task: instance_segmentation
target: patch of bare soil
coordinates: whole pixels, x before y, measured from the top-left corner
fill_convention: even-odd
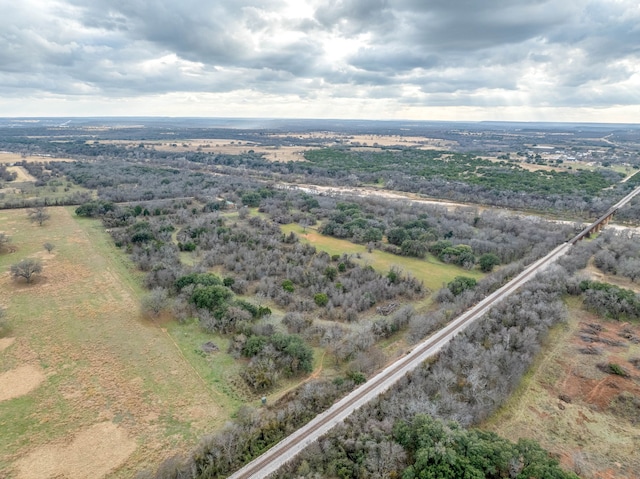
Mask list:
[[[6,337],[8,338],[0,338],[0,352],[6,349],[10,346],[15,342],[15,338],[11,337]]]
[[[563,381],[563,388],[569,396],[578,398],[596,411],[608,411],[613,401],[625,391],[640,399],[640,371],[629,361],[634,359],[627,354],[631,342],[640,342],[640,328],[624,323],[593,321],[594,320],[579,322],[580,329],[572,339],[571,343],[573,347],[580,355],[584,371],[573,370]],[[627,375],[617,374],[613,371],[629,373]],[[618,368],[610,368],[609,365],[614,365]]]
[[[602,282],[607,282],[626,289],[630,289],[640,294],[640,283],[636,283],[623,276],[613,275],[607,275],[600,270],[593,264],[593,260],[591,260],[585,271],[591,279]],[[619,226],[618,229],[622,229]]]
[[[54,478],[77,479],[100,479],[124,463],[127,459],[136,449],[136,442],[130,438],[124,429],[110,422],[103,422],[94,425],[78,433],[71,442],[67,441],[43,446],[35,450],[15,463],[18,479],[43,479]]]
[[[640,478],[640,374],[640,330],[640,326],[602,320],[592,314],[574,307],[568,330],[558,332],[527,380],[524,387],[487,427],[512,440],[532,437],[559,459],[564,468],[575,472],[583,478],[604,479]]]
[[[32,277],[31,283],[27,283],[23,278],[14,279],[7,273],[6,277],[0,277],[0,281],[5,281],[14,288],[14,294],[54,294],[65,291],[79,281],[86,280],[91,277],[91,272],[86,268],[81,265],[73,264],[66,260],[56,261],[56,253],[51,254],[44,251],[36,253],[30,256],[40,260],[43,265],[43,273]],[[49,267],[49,263],[57,261],[54,267]]]
[[[421,198],[415,195],[387,190],[363,187],[336,187],[315,185],[303,184],[291,185],[285,184],[283,188],[297,189],[308,193],[331,196],[337,194],[341,195],[346,194],[361,197],[379,197],[387,199],[393,199],[410,201],[417,204],[426,204],[442,206],[451,210],[458,208],[473,207],[480,211],[487,209],[479,206],[440,200],[432,200]]]
[[[8,371],[0,375],[0,402],[22,396],[27,394],[35,389],[45,380],[46,376],[42,370],[32,365],[26,365]]]

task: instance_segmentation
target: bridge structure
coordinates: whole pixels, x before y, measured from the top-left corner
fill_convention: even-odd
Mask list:
[[[550,253],[531,264],[508,283],[453,320],[443,328],[416,346],[410,351],[343,398],[326,411],[320,414],[290,435],[231,475],[228,479],[258,479],[267,478],[309,445],[316,441],[334,427],[342,422],[351,414],[374,398],[388,391],[393,385],[428,359],[442,350],[452,339],[469,325],[483,316],[494,306],[514,292],[540,272],[547,268],[565,254],[579,241],[599,231],[612,219],[616,212],[630,202],[640,191],[639,186],[609,209],[594,222],[585,228],[572,239],[554,248]]]
[[[570,242],[572,245],[583,239],[591,236],[592,234],[600,232],[611,220],[620,209],[625,206],[636,196],[640,193],[640,187],[638,187],[609,209],[594,222],[585,228],[575,237]]]

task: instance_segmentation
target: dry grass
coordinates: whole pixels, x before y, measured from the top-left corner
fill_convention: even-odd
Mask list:
[[[279,147],[269,146],[264,146],[251,142],[226,139],[192,139],[173,142],[161,141],[147,141],[143,142],[146,148],[153,148],[160,151],[179,152],[185,152],[202,151],[206,153],[236,155],[246,154],[250,151],[257,153],[263,154],[267,160],[287,162],[292,161],[304,161],[304,152],[313,148],[301,146],[283,146]],[[128,147],[136,147],[141,143],[122,140],[108,140],[101,143],[117,144]]]
[[[0,164],[12,163],[24,161],[29,162],[37,162],[60,161],[75,161],[68,158],[56,158],[41,156],[27,156],[23,157],[21,154],[8,152],[0,152]]]
[[[125,462],[136,449],[136,443],[127,434],[125,429],[110,422],[103,422],[94,425],[78,433],[71,442],[63,442],[42,446],[16,462],[17,479],[40,479],[44,477],[62,477],[70,479],[91,479],[97,477],[103,477]]]
[[[601,356],[580,355],[577,350],[586,345],[579,337],[586,324],[599,323],[605,328],[601,335],[611,338],[622,339],[616,335],[622,324],[603,321],[581,309],[578,301],[572,300],[568,326],[555,328],[538,359],[522,382],[518,390],[501,410],[484,426],[512,440],[523,438],[535,439],[559,458],[564,467],[586,478],[635,478],[640,468],[640,454],[638,450],[640,434],[640,424],[631,422],[626,418],[614,415],[611,402],[625,391],[640,398],[637,370],[631,379],[605,374],[597,369],[597,363],[610,362],[623,365],[626,369],[634,370],[626,361],[631,357],[638,355],[638,345],[626,342],[622,348],[596,343],[603,352]]]
[[[49,456],[56,462],[37,477],[102,477],[110,470],[109,477],[132,477],[137,469],[157,464],[164,457],[190,448],[197,438],[224,422],[232,412],[229,401],[196,372],[166,331],[141,318],[138,309],[142,289],[126,258],[116,249],[98,221],[78,219],[66,208],[49,208],[52,220],[42,228],[31,224],[24,210],[0,210],[0,223],[17,247],[17,252],[0,255],[0,290],[14,342],[0,352],[0,375],[28,365],[42,370],[45,377],[39,386],[19,397],[0,402],[0,478],[12,473],[31,478],[20,458],[34,458],[54,447],[71,443],[98,423],[117,424],[122,437],[136,445],[133,449],[126,445],[127,457],[106,464],[99,459],[108,455],[101,440],[87,443],[95,445],[95,450],[83,449],[81,456],[92,459],[80,475],[70,472],[63,463],[76,453],[69,449]],[[9,265],[26,257],[37,257],[44,263],[44,272],[31,285],[11,280],[7,272]],[[52,253],[44,252],[42,244],[48,241],[57,245]]]
[[[17,175],[15,182],[33,182],[37,181],[36,178],[31,175],[24,167],[20,166],[11,166],[6,168],[10,172],[15,172]]]
[[[395,136],[391,135],[356,135],[348,138],[351,145],[355,143],[364,144],[368,146],[386,146],[419,147],[419,149],[432,150],[445,150],[454,147],[457,143],[449,140],[435,139],[423,137]]]

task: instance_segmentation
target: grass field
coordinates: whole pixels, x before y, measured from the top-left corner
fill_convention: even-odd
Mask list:
[[[14,478],[81,477],[130,477],[140,468],[157,464],[162,458],[190,448],[198,437],[220,425],[232,414],[240,403],[234,393],[225,391],[220,373],[229,370],[228,358],[222,353],[210,359],[194,353],[203,338],[171,323],[163,327],[139,316],[139,303],[142,292],[139,278],[122,252],[116,249],[98,221],[75,218],[72,208],[48,208],[52,219],[42,227],[30,223],[24,210],[0,210],[0,230],[10,235],[18,251],[0,254],[0,304],[7,309],[10,332],[0,341],[0,391],[9,391],[17,394],[0,394],[0,477]],[[43,273],[30,285],[12,280],[8,272],[9,266],[26,257],[39,258],[44,266]],[[56,248],[48,254],[41,245],[52,242]]]
[[[45,162],[54,160],[55,161],[75,161],[68,158],[56,158],[40,156],[27,156],[23,157],[21,154],[2,151],[0,154],[0,164],[14,163],[23,161],[30,162]]]
[[[191,139],[174,142],[160,141],[156,140],[143,142],[145,146],[152,147],[157,150],[177,153],[193,151],[202,151],[206,153],[234,155],[243,155],[251,151],[257,154],[262,154],[267,160],[287,162],[292,161],[300,161],[304,160],[304,152],[315,147],[299,146],[263,146],[257,143],[237,140],[223,139]],[[117,140],[105,140],[100,143],[111,144],[115,144],[130,148],[137,147],[140,143],[139,141]]]
[[[13,182],[5,183],[3,188],[0,188],[0,205],[6,202],[10,202],[16,200],[31,200],[39,198],[43,199],[45,198],[49,201],[69,197],[75,193],[90,193],[93,198],[96,194],[83,187],[58,180],[51,180],[51,185],[41,186],[37,186],[32,182]]]
[[[364,245],[355,244],[349,241],[323,235],[312,229],[308,228],[304,232],[302,227],[296,224],[291,224],[280,227],[285,234],[292,232],[297,234],[303,242],[313,244],[316,248],[332,255],[337,254],[347,254],[360,255],[359,264],[366,264],[371,266],[379,272],[385,274],[394,266],[422,281],[426,287],[433,291],[437,290],[457,276],[465,276],[477,279],[484,278],[484,274],[477,270],[466,270],[457,266],[444,263],[428,254],[426,259],[420,259],[395,255],[390,253],[374,250],[370,254]]]

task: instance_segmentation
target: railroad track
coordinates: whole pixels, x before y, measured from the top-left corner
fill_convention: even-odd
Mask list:
[[[534,262],[508,283],[459,316],[442,329],[415,347],[407,354],[386,368],[305,425],[230,476],[229,479],[254,479],[265,478],[276,471],[300,452],[369,401],[388,390],[409,372],[417,368],[426,360],[436,354],[456,335],[464,330],[467,326],[487,313],[489,309],[507,297],[538,273],[542,271],[566,253],[576,243],[587,236],[599,226],[608,221],[610,217],[640,192],[639,187],[611,208],[607,212],[569,241],[558,246],[544,257]]]

